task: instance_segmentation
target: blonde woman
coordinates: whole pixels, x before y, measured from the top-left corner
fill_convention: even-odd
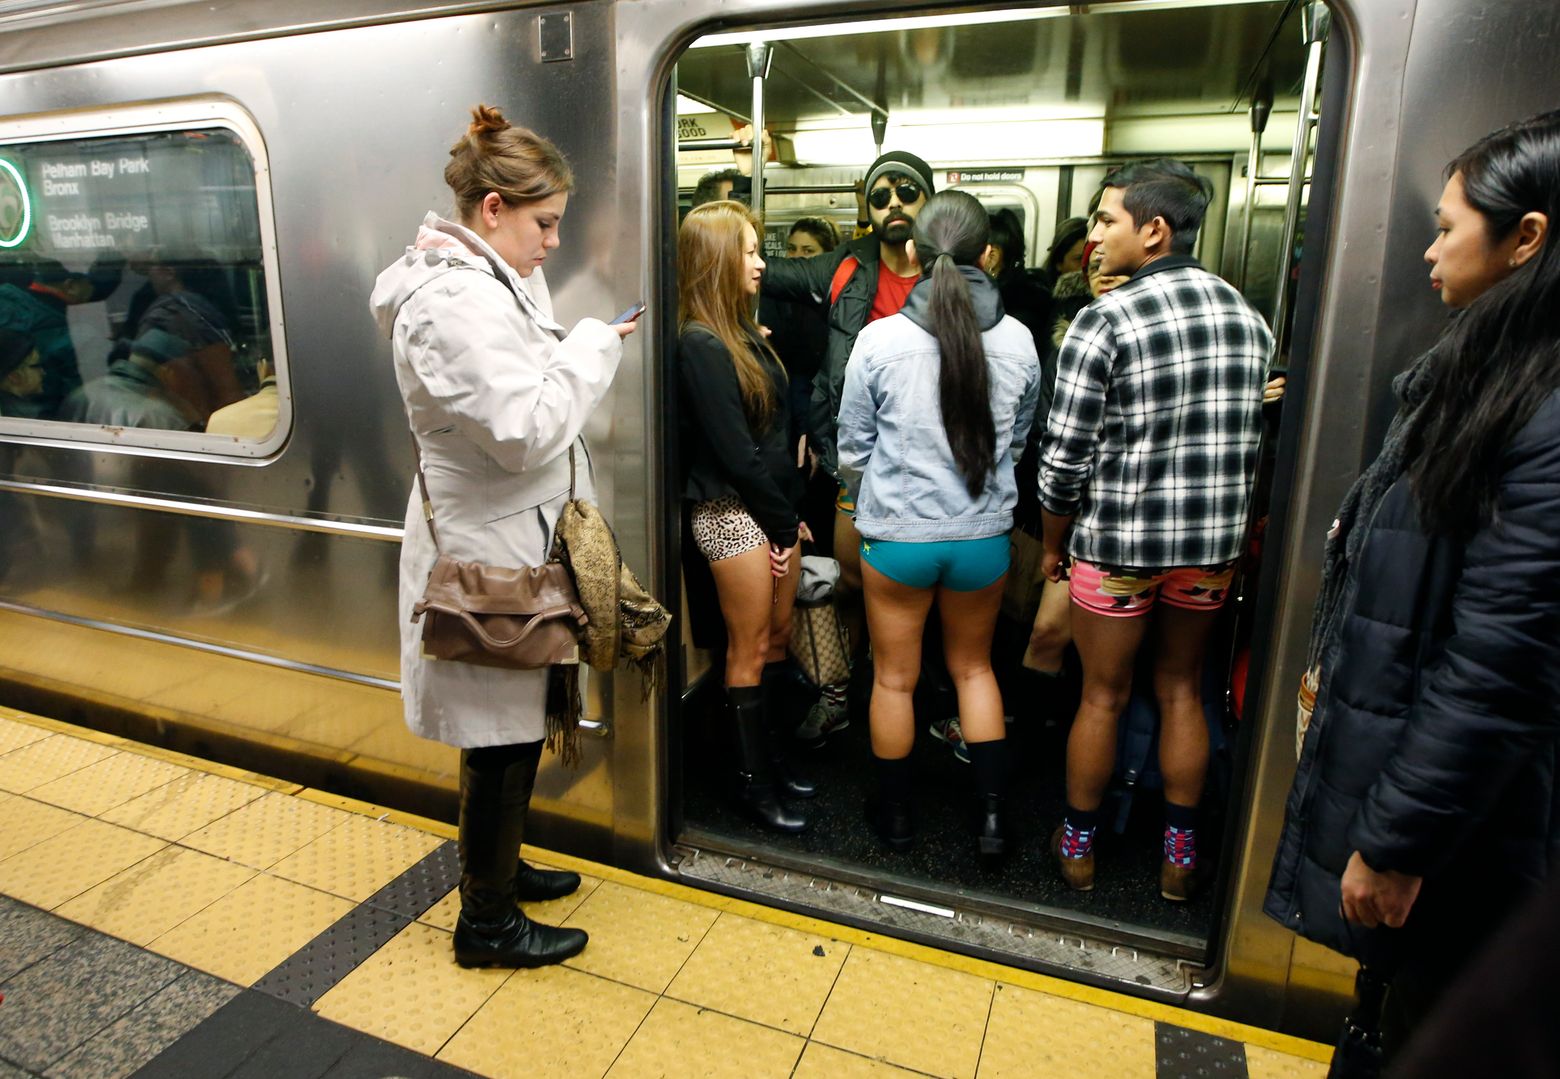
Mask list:
[[[729,200],[704,204],[691,211],[679,229],[679,379],[682,412],[683,498],[690,503],[693,540],[711,569],[727,634],[725,690],[737,746],[739,796],[745,808],[761,824],[782,832],[801,832],[808,820],[786,798],[811,798],[816,790],[787,766],[775,737],[774,686],[787,652],[798,572],[795,548],[806,532],[797,512],[804,489],[795,456],[785,371],[754,319],[753,308],[765,264],[759,250],[758,220],[744,204]]]

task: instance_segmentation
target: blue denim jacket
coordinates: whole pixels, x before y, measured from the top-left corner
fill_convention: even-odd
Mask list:
[[[931,541],[984,538],[1010,531],[1017,495],[1014,467],[1023,449],[1036,407],[1041,374],[1033,334],[1014,318],[1004,316],[996,289],[973,267],[967,272],[986,356],[997,449],[993,471],[980,495],[972,499],[952,454],[942,422],[939,394],[940,355],[935,337],[924,327],[929,281],[917,285],[902,313],[868,324],[857,339],[846,370],[839,422],[839,462],[856,497],[856,526],[865,539]]]

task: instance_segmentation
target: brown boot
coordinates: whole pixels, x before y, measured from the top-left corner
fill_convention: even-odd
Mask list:
[[[1161,864],[1159,882],[1161,895],[1164,899],[1176,902],[1186,902],[1193,897],[1200,881],[1196,866],[1180,866],[1165,858]]]
[[[1091,891],[1094,887],[1095,861],[1093,851],[1076,859],[1062,856],[1061,849],[1065,825],[1058,825],[1051,837],[1050,848],[1064,882],[1073,890],[1082,892]]]

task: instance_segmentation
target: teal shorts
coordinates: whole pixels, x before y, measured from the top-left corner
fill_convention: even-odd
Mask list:
[[[1010,539],[1004,534],[976,539],[924,542],[904,541],[862,540],[861,557],[878,572],[901,584],[916,588],[928,588],[938,585],[957,592],[972,592],[988,587],[1007,573],[1010,563]]]

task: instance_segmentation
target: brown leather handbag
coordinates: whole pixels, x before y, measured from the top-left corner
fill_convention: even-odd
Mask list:
[[[588,620],[568,568],[556,559],[534,567],[508,568],[458,560],[442,552],[419,455],[418,476],[425,517],[437,554],[423,598],[413,607],[412,621],[422,620],[422,648],[432,658],[491,667],[529,670],[580,663],[580,636]],[[573,450],[570,446],[571,499],[573,495]]]

